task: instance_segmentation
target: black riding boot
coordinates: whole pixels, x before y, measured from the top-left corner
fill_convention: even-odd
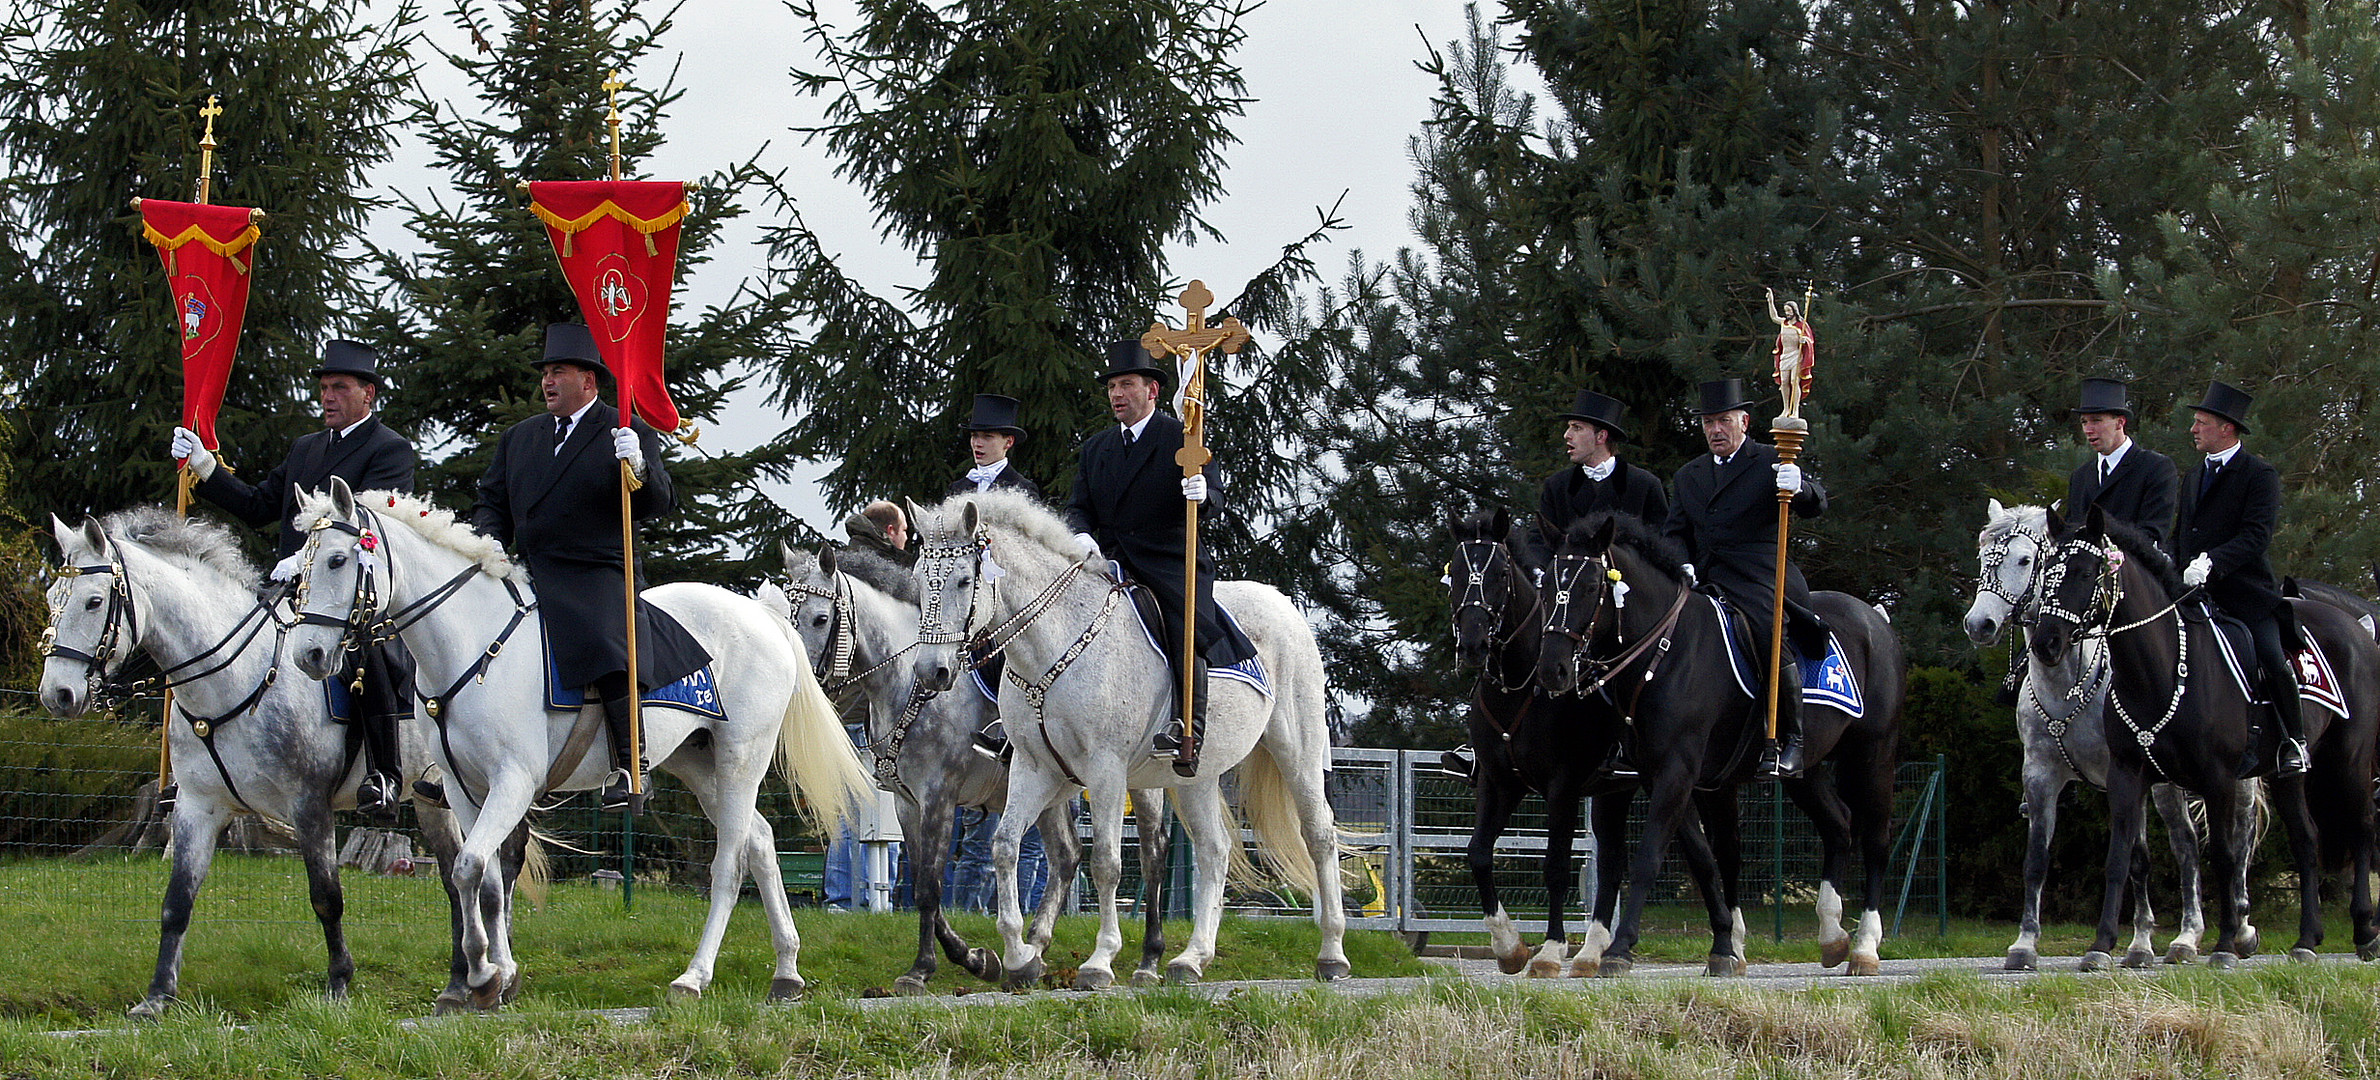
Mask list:
[[[355,665],[345,676],[350,679],[350,707],[361,738],[366,774],[358,788],[356,809],[369,820],[382,825],[396,824],[401,791],[398,780],[402,769],[398,748],[398,724],[407,704],[394,692],[397,681],[381,645],[368,645],[356,654]]]
[[[1153,757],[1174,757],[1173,770],[1182,777],[1195,776],[1204,741],[1208,708],[1208,662],[1202,657],[1193,661],[1192,682],[1193,693],[1192,714],[1187,725],[1178,716],[1153,741]],[[1184,738],[1186,726],[1188,738]]]
[[[2307,745],[2304,740],[2300,709],[2300,690],[2291,672],[2285,666],[2278,674],[2268,673],[2266,692],[2272,703],[2272,712],[2278,726],[2281,739],[2276,755],[2275,775],[2281,777],[2304,775],[2310,765]]]
[[[1777,740],[1764,747],[1758,768],[1761,776],[1773,778],[1797,778],[1805,769],[1803,736],[1801,719],[1802,703],[1797,670],[1790,663],[1779,676],[1783,689],[1777,696]]]
[[[603,706],[615,766],[608,777],[601,794],[602,808],[607,811],[625,810],[632,816],[641,814],[649,789],[630,793],[630,775],[626,766],[632,756],[629,744],[629,698],[622,696],[604,701]],[[639,757],[638,776],[648,776],[650,771]]]

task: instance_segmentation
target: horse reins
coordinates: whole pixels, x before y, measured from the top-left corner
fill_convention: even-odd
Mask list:
[[[1459,642],[1461,635],[1460,619],[1465,611],[1475,609],[1489,612],[1490,620],[1487,636],[1492,647],[1483,669],[1485,677],[1492,679],[1502,692],[1511,693],[1529,688],[1530,678],[1526,675],[1517,683],[1508,682],[1501,670],[1503,653],[1527,626],[1530,617],[1536,613],[1538,604],[1534,590],[1525,591],[1530,601],[1528,609],[1512,622],[1511,628],[1504,633],[1506,611],[1486,601],[1485,573],[1500,562],[1510,565],[1512,561],[1505,543],[1492,540],[1458,541],[1457,551],[1464,573],[1464,581],[1450,617],[1453,634]],[[1486,547],[1489,554],[1484,562],[1473,562],[1473,547]]]
[[[2044,566],[2039,582],[2040,613],[2061,618],[2073,625],[2077,649],[2085,638],[2097,637],[2111,643],[2115,636],[2173,617],[2177,643],[2174,686],[2160,719],[2144,728],[2124,706],[2122,695],[2112,688],[2113,655],[2109,656],[2107,701],[2159,776],[2170,780],[2173,776],[2157,759],[2153,750],[2162,732],[2177,715],[2188,684],[2189,630],[2178,609],[2200,590],[2197,585],[2187,588],[2159,611],[2122,626],[2108,626],[2124,596],[2120,576],[2125,560],[2123,550],[2076,537],[2059,544],[2060,558]],[[2088,613],[2074,613],[2056,605],[2055,591],[2063,586],[2067,571],[2067,549],[2093,554],[2102,561],[2093,581]]]
[[[812,667],[820,671],[822,688],[831,696],[868,680],[922,643],[913,641],[862,671],[852,672],[858,642],[847,577],[839,570],[832,573],[832,588],[821,592],[800,581],[788,580],[789,588],[803,595],[830,602],[828,639]],[[898,760],[908,732],[921,715],[925,704],[937,695],[912,679],[910,691],[888,734],[878,739],[871,730],[868,747],[874,760],[873,776],[880,790],[893,791],[895,785],[907,788],[899,775]]]

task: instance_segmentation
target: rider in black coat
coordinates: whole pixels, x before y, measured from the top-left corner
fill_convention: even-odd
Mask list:
[[[2130,439],[2129,428],[2134,416],[2128,406],[2126,383],[2115,379],[2090,378],[2083,380],[2080,404],[2069,413],[2078,417],[2086,440],[2096,454],[2071,472],[2067,498],[2060,513],[2069,520],[2079,520],[2095,505],[2109,516],[2138,528],[2163,547],[2175,512],[2178,483],[2176,465],[2168,458]]]
[[[674,493],[662,456],[659,433],[640,420],[620,429],[617,409],[596,399],[600,376],[609,375],[586,326],[555,323],[547,332],[545,355],[537,364],[548,413],[522,421],[505,432],[480,483],[470,519],[475,528],[512,548],[531,570],[551,660],[562,685],[593,686],[604,706],[617,765],[603,793],[606,808],[628,807],[628,693],[618,461],[629,460],[643,482],[629,502],[635,520],[646,521],[674,509]],[[682,679],[710,661],[707,652],[669,616],[639,601],[639,685],[649,689]]]
[[[1631,437],[1625,426],[1625,409],[1621,401],[1590,390],[1580,390],[1571,411],[1556,415],[1565,423],[1563,439],[1572,465],[1546,478],[1543,484],[1536,528],[1524,530],[1524,542],[1532,566],[1543,568],[1551,562],[1552,550],[1571,524],[1599,511],[1630,514],[1651,529],[1660,529],[1668,517],[1668,501],[1661,481],[1651,473],[1616,456],[1615,445]]]
[[[324,411],[324,430],[297,437],[284,461],[252,485],[222,467],[192,431],[175,428],[172,454],[186,459],[199,480],[194,492],[254,527],[278,526],[274,581],[288,581],[295,573],[294,555],[304,546],[305,536],[292,525],[301,493],[325,489],[333,476],[344,479],[353,491],[380,490],[413,493],[415,454],[409,442],[371,414],[385,384],[377,368],[376,351],[359,343],[335,339],[325,344],[321,365],[312,371]],[[357,792],[357,810],[383,822],[395,821],[401,768],[397,728],[411,705],[403,687],[411,681],[412,664],[401,643],[391,640],[360,648],[336,678],[343,686],[362,678],[352,709],[363,737],[367,774]]]
[[[2281,485],[2276,467],[2245,450],[2239,438],[2251,432],[2244,420],[2252,397],[2220,381],[2211,383],[2202,402],[2195,407],[2191,431],[2196,448],[2207,455],[2182,485],[2177,522],[2170,549],[2187,585],[2202,585],[2216,607],[2245,623],[2253,635],[2263,690],[2283,734],[2277,773],[2284,776],[2302,774],[2307,766],[2298,687],[2286,639],[2295,639],[2295,624],[2269,562],[2268,549],[2278,518]]]
[[[1025,435],[1025,430],[1017,424],[1019,405],[1018,399],[997,395],[975,395],[972,417],[962,428],[967,433],[974,467],[967,474],[949,485],[945,495],[954,496],[998,488],[1019,490],[1037,500],[1043,496],[1039,486],[1021,473],[1009,459],[1010,452]]]
[[[1818,517],[1827,510],[1825,489],[1796,466],[1780,465],[1775,448],[1746,438],[1751,400],[1739,378],[1701,383],[1699,413],[1709,452],[1689,460],[1675,475],[1666,536],[1685,550],[1700,581],[1713,587],[1743,616],[1755,647],[1764,650],[1770,639],[1777,545],[1777,492],[1793,490],[1792,512],[1799,517]],[[1803,770],[1799,678],[1791,677],[1778,694],[1778,731],[1783,747],[1768,746],[1760,763],[1764,775],[1796,776]],[[1786,580],[1787,646],[1807,658],[1825,655],[1826,629],[1810,608],[1808,587],[1798,567],[1788,560]],[[1765,652],[1754,667],[1766,678]]]

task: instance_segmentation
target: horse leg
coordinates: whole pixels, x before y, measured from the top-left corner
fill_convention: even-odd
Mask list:
[[[949,949],[952,961],[964,964],[968,955],[965,943],[948,925],[944,908],[944,877],[950,861],[951,836],[957,810],[946,789],[935,785],[914,800],[900,800],[897,809],[911,862],[912,893],[919,920],[917,951],[910,969],[895,979],[892,989],[897,994],[910,995],[926,993],[929,981],[938,967],[937,944]]]
[[[1629,867],[1626,895],[1600,970],[1603,978],[1626,975],[1633,967],[1633,947],[1639,939],[1642,911],[1667,851],[1681,827],[1694,813],[1689,803],[1693,785],[1684,763],[1671,761],[1662,768],[1657,779],[1648,789],[1648,818]]]
[[[1467,860],[1479,897],[1491,950],[1504,974],[1519,974],[1529,964],[1530,954],[1499,899],[1494,878],[1494,849],[1522,795],[1522,786],[1497,770],[1479,769],[1475,798],[1474,826],[1467,846]]]
[[[333,824],[329,807],[318,797],[305,797],[294,812],[298,843],[307,874],[310,903],[323,930],[327,955],[326,996],[332,1000],[345,1000],[355,967],[343,930],[344,899],[340,879]]]
[[[2350,837],[2348,866],[2352,875],[2350,885],[2350,913],[2357,956],[2365,962],[2380,958],[2380,925],[2376,925],[2376,911],[2371,881],[2374,865],[2374,809],[2369,800],[2351,800],[2347,829]],[[2350,783],[2362,786],[2361,779],[2350,779]]]
[[[229,815],[229,808],[211,798],[185,790],[177,800],[172,814],[173,856],[172,866],[161,910],[159,946],[152,981],[142,1001],[130,1008],[128,1016],[136,1020],[157,1020],[176,999],[185,936],[199,892],[209,872],[220,834]]]
[[[1164,924],[1167,908],[1170,835],[1166,812],[1167,799],[1165,790],[1160,788],[1132,792],[1138,842],[1144,933],[1140,961],[1132,977],[1134,986],[1154,986],[1161,980],[1160,965],[1165,947]]]
[[[1815,904],[1822,967],[1830,969],[1844,963],[1850,956],[1853,941],[1842,925],[1843,902],[1840,887],[1848,862],[1849,819],[1847,810],[1835,793],[1819,783],[1816,777],[1805,776],[1782,781],[1786,796],[1809,817],[1820,838],[1822,851],[1819,883]]]
[[[2105,970],[2112,962],[2110,952],[2115,944],[2118,924],[2121,917],[2124,888],[2131,872],[2133,850],[2141,833],[2140,820],[2145,813],[2143,779],[2137,767],[2111,761],[2107,786],[2110,812],[2109,845],[2103,876],[2102,908],[2093,943],[2080,962],[2081,971]]]
[[[2159,816],[2164,822],[2170,851],[2175,859],[2181,896],[2178,917],[2178,933],[2169,943],[2165,959],[2166,964],[2184,964],[2196,961],[2205,928],[2200,838],[2188,810],[2185,793],[2172,783],[2159,783],[2150,789]]]
[[[1194,868],[1191,905],[1192,929],[1184,950],[1167,964],[1166,980],[1171,983],[1193,983],[1203,977],[1203,970],[1213,957],[1218,933],[1225,873],[1232,844],[1240,842],[1223,802],[1217,782],[1210,778],[1174,788],[1179,814],[1193,849]]]
[[[674,996],[699,998],[715,976],[716,959],[745,878],[744,856],[760,783],[769,762],[765,756],[720,754],[711,761],[673,761],[671,771],[687,785],[713,825],[717,839],[710,869],[710,892],[706,918],[694,953],[683,973],[668,985]]]
[[[2151,894],[2151,870],[2148,851],[2147,816],[2144,811],[2139,822],[2140,832],[2134,843],[2127,888],[2133,911],[2133,938],[2121,963],[2126,969],[2148,968],[2155,960],[2153,937],[2156,923]]]
[[[1339,838],[1326,787],[1326,772],[1322,769],[1296,770],[1281,768],[1297,810],[1302,839],[1313,864],[1316,884],[1313,906],[1321,941],[1317,959],[1317,979],[1326,982],[1342,980],[1351,976],[1351,965],[1344,951],[1346,911],[1343,901]],[[1571,830],[1575,829],[1577,798],[1569,801],[1573,808]],[[1320,761],[1328,762],[1327,747],[1319,750]]]
[[[1857,752],[1840,755],[1835,772],[1837,794],[1849,812],[1850,841],[1858,847],[1861,859],[1863,894],[1859,922],[1854,934],[1846,974],[1877,975],[1881,964],[1880,950],[1883,931],[1881,908],[1886,892],[1892,834],[1893,787],[1898,765],[1891,754],[1862,743]]]
[[[1706,974],[1712,976],[1738,976],[1746,973],[1742,919],[1720,878],[1717,859],[1708,834],[1697,811],[1696,819],[1679,831],[1676,843],[1704,900],[1714,942],[1706,959]]]
[[[745,864],[755,883],[770,930],[775,958],[768,998],[769,1002],[790,1002],[800,999],[806,991],[806,983],[798,973],[798,959],[801,943],[791,912],[778,859],[773,828],[764,815],[755,811],[748,819],[744,854]]]
[[[1030,823],[1052,804],[1065,797],[1071,787],[1062,778],[1028,765],[1021,756],[1010,768],[1007,809],[995,831],[992,843],[996,924],[1002,943],[1000,983],[1007,990],[1025,990],[1037,987],[1046,969],[1041,947],[1027,939],[1018,890],[1018,859],[1023,833]],[[1100,822],[1094,817],[1095,836]]]
[[[1569,953],[1565,920],[1574,871],[1573,848],[1583,800],[1565,775],[1549,785],[1546,844],[1541,867],[1542,881],[1547,897],[1547,924],[1545,941],[1526,965],[1526,976],[1532,978],[1561,978]]]
[[[1078,967],[1074,985],[1077,990],[1098,990],[1114,983],[1113,962],[1122,944],[1117,894],[1122,870],[1121,845],[1124,793],[1120,786],[1102,786],[1088,791],[1092,836],[1088,858],[1090,877],[1099,900],[1099,924],[1092,954]],[[1023,828],[1016,829],[1020,844]]]
[[[1574,978],[1598,977],[1603,953],[1611,938],[1610,930],[1628,855],[1625,839],[1628,812],[1634,797],[1634,790],[1596,796],[1591,799],[1589,817],[1596,867],[1596,892],[1580,946],[1572,957],[1568,976]]]
[[[530,779],[514,770],[495,777],[457,857],[456,875],[464,897],[464,947],[468,966],[467,981],[472,1007],[485,1010],[499,1006],[518,968],[512,957],[509,937],[510,885],[498,849],[524,819],[533,797]]]
[[[2307,791],[2307,776],[2299,775],[2270,781],[2274,805],[2286,828],[2299,886],[2301,907],[2299,936],[2288,954],[2290,959],[2303,962],[2314,960],[2324,939],[2321,897],[2323,878],[2318,840],[2318,828],[2312,817]]]
[[[2062,791],[2071,778],[2063,769],[2029,760],[2023,771],[2024,798],[2020,809],[2027,820],[2027,844],[2024,859],[2019,932],[2007,952],[2003,970],[2032,972],[2038,969],[2042,898],[2048,874]]]
[[[1697,857],[1696,847],[1706,848],[1713,860],[1720,905],[1726,913],[1728,952],[1714,959],[1731,960],[1729,964],[1712,963],[1705,973],[1741,975],[1748,971],[1748,932],[1742,904],[1742,841],[1738,792],[1732,788],[1706,792],[1696,791],[1690,797],[1690,815],[1674,841],[1690,860]],[[1693,834],[1700,832],[1699,845]],[[1714,913],[1714,928],[1719,917]]]
[[[1075,832],[1076,818],[1072,797],[1067,797],[1043,811],[1036,822],[1044,855],[1046,876],[1042,893],[1028,928],[1028,940],[1046,952],[1054,938],[1055,925],[1082,859],[1083,849]],[[1023,876],[1020,850],[1020,889]],[[1119,824],[1119,854],[1121,841]]]

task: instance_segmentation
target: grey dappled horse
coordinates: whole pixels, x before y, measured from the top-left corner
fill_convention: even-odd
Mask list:
[[[334,999],[345,997],[355,967],[342,929],[343,901],[331,811],[352,808],[364,769],[349,728],[330,719],[322,686],[291,675],[284,633],[288,612],[257,591],[260,576],[240,553],[237,538],[221,525],[143,506],[71,527],[52,517],[63,565],[48,591],[51,619],[39,700],[53,716],[80,716],[134,650],[147,652],[174,690],[174,715],[166,720],[169,755],[178,788],[171,819],[172,866],[162,907],[158,955],[150,987],[130,1013],[137,1018],[159,1017],[177,997],[184,939],[223,829],[233,815],[250,812],[294,830],[329,957],[326,991]],[[452,818],[441,809],[416,803],[421,832],[445,877],[460,839]],[[446,995],[460,995],[463,985],[458,898],[449,877],[450,922],[457,931]],[[427,763],[411,724],[401,740],[406,773],[418,776]],[[503,871],[519,873],[524,833],[509,838]]]
[[[969,662],[962,646],[978,635],[1006,654],[1000,708],[1012,748],[1009,806],[993,842],[1005,984],[1019,988],[1037,982],[1045,967],[1041,949],[1024,938],[1016,886],[1017,848],[1031,815],[1067,798],[1078,785],[1087,792],[1093,836],[1089,867],[1100,898],[1100,928],[1094,952],[1077,968],[1076,986],[1090,990],[1113,983],[1113,958],[1121,945],[1116,901],[1127,790],[1171,787],[1195,854],[1191,938],[1166,969],[1168,981],[1194,981],[1214,955],[1228,864],[1243,854],[1217,778],[1235,771],[1243,807],[1274,872],[1311,899],[1321,938],[1316,975],[1325,980],[1347,976],[1337,833],[1324,782],[1331,761],[1322,664],[1310,625],[1285,595],[1258,582],[1218,581],[1215,596],[1253,640],[1272,682],[1269,695],[1233,679],[1212,678],[1207,740],[1195,778],[1178,777],[1167,759],[1151,758],[1150,738],[1175,707],[1175,683],[1166,663],[1132,619],[1122,590],[1080,548],[1061,519],[1027,496],[998,490],[956,497],[934,508],[909,507],[921,555],[916,567],[922,610],[916,674],[927,688],[949,688]]]
[[[541,619],[524,570],[507,558],[496,542],[413,497],[373,491],[359,498],[336,478],[327,493],[304,500],[296,524],[309,537],[299,578],[301,624],[291,632],[291,655],[301,671],[316,679],[329,675],[356,634],[398,634],[416,658],[416,689],[436,733],[429,741],[448,778],[447,795],[466,834],[453,871],[466,897],[462,937],[474,1006],[496,1006],[520,978],[510,941],[511,890],[489,869],[497,847],[547,792],[598,788],[612,766],[595,701],[575,713],[547,710]],[[671,993],[698,997],[709,984],[728,920],[747,874],[756,885],[776,953],[770,999],[795,999],[805,990],[796,963],[800,944],[789,910],[770,824],[756,809],[757,793],[773,761],[830,833],[844,821],[868,786],[835,711],[818,687],[790,625],[756,601],[707,584],[671,583],[644,590],[643,598],[675,619],[713,656],[715,718],[671,706],[642,710],[643,747],[652,762],[684,781],[717,830],[706,919],[688,968],[670,984]],[[575,731],[582,733],[576,761],[567,760]]]
[[[998,978],[998,958],[990,949],[970,948],[945,918],[941,892],[956,807],[1006,808],[1007,766],[973,751],[973,735],[995,716],[996,706],[968,685],[933,694],[917,692],[907,654],[917,643],[919,612],[912,572],[872,553],[825,546],[814,554],[783,547],[792,598],[763,586],[761,600],[783,608],[810,653],[810,662],[831,697],[853,690],[865,696],[870,753],[884,783],[897,795],[903,834],[908,843],[920,930],[916,961],[892,985],[897,993],[923,993],[937,968],[936,943],[951,960],[982,979]],[[1071,798],[1051,806],[1038,820],[1050,861],[1050,880],[1028,938],[1045,950],[1080,860],[1081,846],[1075,832]],[[1166,866],[1168,840],[1161,789],[1133,793],[1145,867]],[[1153,977],[1163,949],[1162,872],[1148,875],[1140,972]]]

